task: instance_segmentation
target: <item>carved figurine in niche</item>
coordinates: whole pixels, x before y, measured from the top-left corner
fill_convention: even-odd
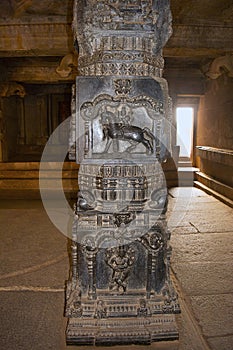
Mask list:
[[[130,270],[135,260],[135,251],[131,247],[121,246],[120,247],[116,247],[106,250],[106,262],[113,270],[111,279],[109,284],[109,288],[112,292],[116,292],[122,294],[126,292],[127,280]]]
[[[132,125],[125,125],[117,121],[115,115],[111,111],[106,111],[101,114],[101,122],[103,126],[103,140],[107,140],[104,152],[108,152],[113,140],[120,140],[127,141],[131,144],[126,150],[126,152],[130,152],[136,148],[137,144],[142,143],[146,149],[148,154],[152,154],[154,150],[153,145],[153,141],[155,138],[151,131],[146,127],[142,129],[142,128]]]
[[[139,304],[139,308],[137,310],[137,316],[140,317],[145,317],[149,315],[150,315],[150,310],[147,306],[146,301],[145,299],[140,299]]]
[[[97,303],[95,314],[95,316],[94,317],[98,319],[105,318],[107,317],[107,309],[105,304],[102,300],[98,300]]]

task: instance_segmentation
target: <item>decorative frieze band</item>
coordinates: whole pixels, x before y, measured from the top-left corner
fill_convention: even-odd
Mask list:
[[[139,76],[148,76],[161,77],[162,75],[162,69],[148,64],[142,63],[98,63],[86,67],[80,68],[79,69],[80,74],[86,76],[110,76],[114,75],[125,76],[130,76],[134,75]]]

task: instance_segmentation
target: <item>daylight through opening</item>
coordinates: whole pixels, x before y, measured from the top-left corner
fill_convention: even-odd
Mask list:
[[[177,143],[180,147],[180,157],[186,157],[190,158],[191,156],[193,140],[193,123],[194,109],[191,107],[178,107],[176,110],[177,133]]]

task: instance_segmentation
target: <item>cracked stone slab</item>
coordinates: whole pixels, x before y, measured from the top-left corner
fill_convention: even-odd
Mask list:
[[[202,202],[201,204],[199,200],[195,201],[192,200],[189,204],[187,208],[187,210],[191,212],[191,213],[196,212],[200,212],[202,213],[206,212],[208,213],[213,212],[215,213],[217,211],[232,212],[232,208],[231,208],[224,204],[220,202]]]
[[[64,330],[63,325],[63,293],[21,292],[0,292],[1,306],[1,314],[0,327],[1,331],[0,344],[0,349],[9,350],[15,349],[20,350],[45,350],[62,349],[64,342],[63,334]]]
[[[196,227],[197,227],[198,231],[202,233],[213,233],[218,232],[216,233],[230,232],[232,231],[233,223],[224,221],[224,219],[223,218],[222,222],[217,219],[215,221],[214,219],[211,223],[199,222],[192,220],[191,223],[192,224]]]
[[[190,224],[187,226],[178,226],[169,228],[171,229],[172,236],[173,235],[184,235],[192,233],[192,234],[197,233],[198,233],[198,232],[197,228]]]
[[[171,237],[171,244],[173,248],[172,259],[173,263],[196,262],[222,262],[231,262],[233,258],[233,231],[228,233],[217,233],[209,234],[211,233],[201,234],[192,234],[180,236],[176,235]]]
[[[173,263],[172,268],[183,288],[185,293],[190,296],[196,296],[214,294],[222,293],[224,289],[224,293],[233,293],[233,263],[215,263],[203,262],[201,263],[190,263],[186,264],[178,263]]]
[[[199,210],[190,210],[188,204],[183,204],[184,206],[181,211],[179,207],[173,206],[175,207],[169,209],[167,213],[168,224],[172,227],[183,226],[189,226],[190,224],[196,227],[198,231],[203,232],[227,232],[232,231],[233,223],[233,213],[232,209],[226,206],[226,208],[221,207],[221,209],[219,208],[212,209],[208,207],[203,206],[199,204]],[[187,208],[184,210],[185,206]]]
[[[45,211],[40,209],[12,209],[8,210],[0,210],[1,217],[0,224],[2,228],[0,235],[1,241],[0,252],[1,275],[0,276],[9,274],[36,266],[40,267],[41,263],[45,265],[50,260],[55,260],[63,255],[67,254],[67,237],[61,234],[50,221]]]
[[[42,267],[35,271],[28,273],[17,275],[15,277],[0,279],[0,287],[14,286],[39,287],[61,288],[64,289],[66,280],[69,273],[69,265],[68,252],[66,257],[65,255],[60,261],[45,267]]]
[[[181,305],[181,315],[177,316],[176,320],[177,320],[179,332],[179,338],[180,342],[178,350],[206,350],[208,349],[203,349],[203,344],[199,339],[199,338],[194,332],[192,328],[192,325],[186,314],[184,309],[183,309]]]
[[[186,213],[183,218],[184,222],[188,221],[192,223],[199,231],[200,232],[227,232],[232,231],[233,223],[233,210],[227,206],[226,210],[220,211],[206,211],[204,210],[197,213],[191,212]]]
[[[233,346],[233,335],[229,335],[231,336],[223,337],[217,337],[207,338],[207,341],[210,345],[212,350],[232,350]]]
[[[233,294],[232,293],[228,294],[209,295],[203,296],[195,296],[191,297],[191,302],[193,311],[198,322],[202,330],[204,336],[208,337],[219,336],[223,336],[232,335],[233,329]]]

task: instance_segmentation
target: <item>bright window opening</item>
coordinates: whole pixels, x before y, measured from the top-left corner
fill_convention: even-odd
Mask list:
[[[178,107],[176,110],[177,132],[177,143],[180,147],[180,157],[186,157],[190,158],[192,150],[193,136],[193,119],[194,111],[192,107]]]

